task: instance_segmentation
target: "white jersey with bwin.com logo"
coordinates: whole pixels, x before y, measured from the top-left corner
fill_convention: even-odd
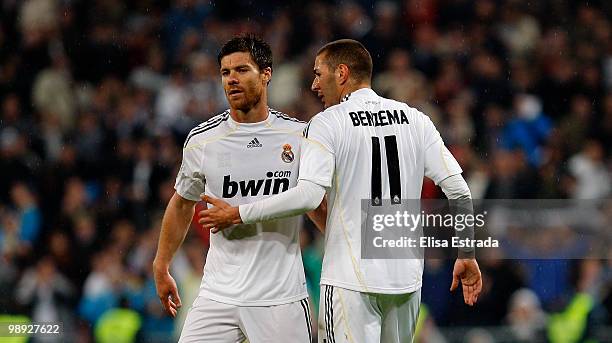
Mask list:
[[[390,199],[391,203],[407,199],[420,199],[424,175],[430,178],[437,184],[448,177],[462,172],[461,168],[446,147],[429,117],[403,103],[381,97],[368,87],[346,95],[341,103],[330,107],[313,117],[304,132],[306,139],[302,151],[299,179],[317,183],[326,188],[328,193],[328,217],[326,227],[326,238],[321,284],[334,286],[361,292],[389,294],[411,293],[421,288],[423,261],[419,259],[361,259],[361,200],[366,199],[374,203],[382,203],[382,199]]]
[[[184,144],[182,164],[176,180],[175,188],[180,197],[199,202],[201,193],[224,200],[233,206],[249,203],[283,192],[296,185],[299,169],[300,147],[305,123],[270,108],[266,121],[256,123],[237,123],[231,117],[228,110],[199,125],[190,132]],[[240,306],[268,306],[284,304],[301,300],[308,297],[298,237],[299,216],[260,223],[234,226],[212,235],[199,295],[223,303]]]

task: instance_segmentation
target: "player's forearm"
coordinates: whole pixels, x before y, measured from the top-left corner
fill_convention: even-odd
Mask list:
[[[456,216],[461,215],[465,218],[465,215],[473,215],[473,206],[471,193],[467,184],[461,175],[457,174],[449,177],[440,182],[439,184],[448,199],[452,214]],[[474,239],[474,229],[473,225],[465,225],[468,222],[464,220],[464,230],[455,230],[455,235],[461,239]],[[473,247],[459,247],[458,258],[475,258],[475,252]]]
[[[241,205],[239,208],[240,217],[243,223],[252,223],[300,215],[317,208],[320,204],[325,194],[325,188],[309,181],[300,180],[296,186],[280,194],[249,204]]]
[[[324,197],[319,206],[314,210],[306,213],[310,219],[321,233],[325,232],[327,216],[327,199],[328,198]]]
[[[154,262],[154,268],[159,269],[167,269],[174,255],[184,240],[194,213],[195,202],[183,198],[175,193],[169,202],[163,217],[161,226],[160,235],[157,252]]]

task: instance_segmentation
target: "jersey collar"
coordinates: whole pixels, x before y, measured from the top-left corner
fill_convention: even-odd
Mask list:
[[[239,128],[249,130],[257,130],[257,129],[270,127],[276,116],[271,113],[271,109],[268,107],[268,115],[266,119],[262,121],[253,123],[244,123],[236,122],[230,115],[228,121],[228,125],[233,129]]]
[[[362,98],[376,96],[377,94],[370,88],[362,88],[350,93],[349,93],[344,96],[343,97],[340,102],[344,102],[350,99],[357,98]]]

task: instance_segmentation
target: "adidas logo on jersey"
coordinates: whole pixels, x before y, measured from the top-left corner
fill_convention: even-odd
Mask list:
[[[231,180],[231,175],[225,175],[223,181],[223,198],[232,198],[238,194],[244,197],[249,196],[256,196],[263,192],[263,195],[278,194],[284,192],[289,188],[291,171],[266,172],[267,179],[234,181]]]
[[[257,138],[253,138],[253,140],[252,140],[247,144],[247,148],[252,148],[261,147],[263,146],[259,141]]]

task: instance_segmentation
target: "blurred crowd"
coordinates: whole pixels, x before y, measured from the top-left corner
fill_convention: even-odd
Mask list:
[[[339,38],[358,38],[371,52],[374,62],[373,88],[380,94],[405,102],[430,116],[463,169],[474,199],[542,198],[609,199],[612,191],[612,4],[606,1],[428,0],[380,1],[298,1],[104,0],[4,0],[0,8],[0,315],[25,316],[34,321],[63,321],[68,341],[115,342],[119,330],[126,341],[166,342],[175,338],[183,322],[164,316],[156,294],[151,271],[163,209],[173,193],[174,178],[181,160],[181,145],[189,129],[227,108],[215,57],[221,45],[237,33],[252,32],[264,38],[273,48],[274,69],[269,98],[272,107],[306,121],[323,108],[310,89],[315,51],[324,43]],[[421,342],[452,342],[456,336],[467,342],[530,341],[576,342],[587,337],[599,337],[598,328],[612,325],[612,264],[609,259],[533,261],[512,261],[491,257],[481,261],[485,286],[476,308],[463,306],[460,294],[449,294],[452,261],[426,260],[420,330]],[[207,233],[195,224],[172,266],[186,307],[197,294],[208,243]],[[303,253],[313,304],[316,308],[323,240],[306,219],[302,231]],[[443,196],[431,181],[425,180],[423,196],[435,198]],[[466,328],[465,333],[449,334],[456,327]]]

